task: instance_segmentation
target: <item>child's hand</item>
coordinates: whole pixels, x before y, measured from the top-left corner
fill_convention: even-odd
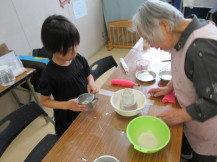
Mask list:
[[[99,92],[99,90],[98,86],[94,83],[92,84],[88,84],[87,89],[88,93],[93,93],[94,94],[98,92]]]
[[[78,104],[77,99],[72,99],[68,101],[67,101],[65,106],[67,106],[65,108],[69,110],[76,111],[82,111],[87,107],[84,105]]]
[[[148,91],[148,93],[152,96],[156,97],[161,96],[163,96],[169,93],[170,93],[171,90],[167,87],[161,87],[157,88],[153,88]]]

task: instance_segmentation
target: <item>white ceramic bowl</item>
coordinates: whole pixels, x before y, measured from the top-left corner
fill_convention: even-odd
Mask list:
[[[129,117],[134,116],[140,113],[141,110],[145,107],[146,103],[146,98],[144,94],[138,90],[134,89],[132,89],[134,93],[135,101],[137,104],[137,108],[133,110],[125,110],[121,109],[121,94],[124,89],[120,89],[122,90],[117,91],[111,96],[110,101],[110,102],[114,109],[117,113],[123,116]]]

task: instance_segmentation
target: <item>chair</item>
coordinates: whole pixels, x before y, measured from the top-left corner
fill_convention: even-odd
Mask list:
[[[130,29],[132,26],[132,21],[130,20],[115,20],[117,21],[112,21],[108,22],[108,36],[109,40],[107,46],[106,45],[108,51],[113,50],[111,49],[115,47],[122,48],[132,48],[136,43],[139,39],[140,38],[137,32],[133,31]]]
[[[29,104],[24,105],[11,113],[5,117],[1,120],[0,121],[0,127],[4,127],[2,131],[0,133],[0,158],[2,155],[10,144],[19,134],[21,132],[34,120],[41,115],[46,116],[47,118],[48,115],[41,107],[34,102],[30,102]],[[40,151],[41,156],[45,156],[47,152],[51,149],[58,139],[57,135],[47,135],[46,137],[42,139],[40,143],[33,149],[32,153],[30,153],[30,158],[33,157],[40,157],[38,156],[32,156],[36,154],[37,155]],[[40,161],[38,158],[37,161],[39,160]]]
[[[42,75],[43,71],[46,67],[46,64],[44,63],[32,61],[26,60],[21,60],[24,66],[25,67],[32,68],[36,69],[36,72],[35,72],[30,80],[30,81],[35,92],[39,92],[37,90],[37,88],[39,84],[41,75]],[[36,57],[41,57],[51,59],[51,55],[48,53],[44,47],[36,49],[33,49],[33,56]],[[35,98],[36,96],[36,100],[37,104],[41,105],[38,98],[36,94],[33,94],[32,93],[29,88],[28,84],[26,83],[24,83],[20,85],[19,89],[22,90],[29,92],[29,102],[31,101],[32,95],[34,95]],[[46,118],[54,124],[54,121],[49,117]],[[18,99],[16,100],[20,101]],[[15,93],[14,95],[16,95]],[[15,97],[17,98],[19,97]]]
[[[90,65],[91,70],[91,74],[92,74],[95,80],[96,80],[104,73],[108,70],[112,68],[112,67],[116,67],[118,66],[114,58],[112,57],[114,56],[109,56],[102,58],[96,61]]]
[[[31,152],[27,157],[24,162],[37,162],[42,161],[42,160],[54,145],[58,140],[59,139],[57,135],[51,134],[49,134],[45,136],[39,143]]]

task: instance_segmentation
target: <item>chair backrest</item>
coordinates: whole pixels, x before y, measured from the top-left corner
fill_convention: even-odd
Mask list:
[[[0,157],[1,157],[5,150],[21,131],[27,126],[35,119],[39,116],[42,115],[48,116],[46,112],[38,105],[34,102],[30,102],[30,103],[23,106],[14,111],[5,117],[1,120],[0,121],[0,127],[4,125],[5,126],[6,124],[6,128],[2,128],[4,129],[0,131]]]
[[[52,148],[56,143],[59,139],[59,137],[55,134],[56,135],[52,134],[49,134],[45,136],[35,147],[27,157],[24,162],[39,162],[39,161],[41,162],[42,160]]]
[[[130,20],[114,20],[116,21],[112,21],[108,22],[108,38],[109,38],[107,46],[106,46],[108,51],[115,47],[126,48],[132,48],[140,38],[139,34],[135,31],[130,30],[130,29],[132,26],[132,21]]]
[[[33,49],[33,53],[32,56],[37,57],[42,57],[51,59],[52,57],[50,53],[48,53],[46,49],[44,48],[46,47],[41,47],[43,48]]]
[[[91,70],[91,74],[92,74],[95,80],[96,80],[104,73],[108,70],[112,68],[112,67],[116,67],[118,66],[114,58],[112,57],[114,56],[109,56],[102,58],[96,61],[90,65]]]

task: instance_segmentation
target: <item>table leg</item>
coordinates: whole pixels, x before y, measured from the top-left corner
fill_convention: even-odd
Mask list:
[[[21,106],[23,105],[20,101],[17,95],[12,88],[11,92],[14,98],[20,107]]]
[[[26,80],[29,88],[37,104],[41,106],[41,104],[34,89],[33,86],[30,81],[30,78],[29,78]]]
[[[42,107],[41,103],[40,102],[34,89],[30,81],[30,78],[29,78],[26,80],[29,88],[37,104],[41,106]],[[48,116],[45,116],[45,118],[46,122],[50,122],[49,121],[54,125],[55,124],[53,120]]]

